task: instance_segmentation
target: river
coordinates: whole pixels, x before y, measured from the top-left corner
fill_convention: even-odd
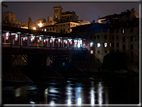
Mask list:
[[[114,75],[102,75],[94,74],[94,75],[84,78],[76,78],[56,79],[48,79],[47,81],[41,82],[34,82],[29,84],[13,83],[4,83],[2,90],[3,95],[2,96],[2,100],[3,104],[47,104],[51,105],[60,104],[65,104],[69,105],[76,104],[78,105],[87,104],[93,105],[98,104],[138,104],[139,102],[139,77],[137,76],[130,76],[122,75],[118,76]]]

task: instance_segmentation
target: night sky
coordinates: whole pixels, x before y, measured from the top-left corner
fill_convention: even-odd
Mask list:
[[[56,3],[46,2],[42,3],[38,2],[39,3],[33,2],[26,3],[20,2],[7,3],[9,2],[3,4],[9,5],[8,6],[8,8],[4,7],[4,6],[2,7],[3,11],[4,12],[8,11],[12,12],[16,14],[16,20],[23,22],[28,22],[28,17],[31,17],[33,22],[41,18],[46,18],[46,22],[48,16],[52,16],[53,18],[53,6],[57,6],[58,5],[62,6],[63,9],[62,12],[69,11],[75,11],[77,16],[79,16],[79,20],[88,21],[92,22],[94,19],[96,23],[99,17],[103,17],[107,15],[116,14],[114,13],[119,14],[123,11],[130,10],[133,8],[135,8],[135,10],[138,14],[139,12],[139,3],[97,3],[93,2],[89,3]]]

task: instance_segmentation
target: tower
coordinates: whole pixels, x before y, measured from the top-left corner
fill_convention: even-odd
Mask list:
[[[59,21],[61,20],[62,8],[61,6],[54,6],[53,9],[53,13],[54,21],[60,22]]]

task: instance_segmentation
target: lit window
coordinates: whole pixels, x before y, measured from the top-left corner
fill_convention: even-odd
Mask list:
[[[57,18],[57,16],[54,17]]]
[[[91,48],[93,46],[93,42],[91,42],[90,45]]]
[[[92,51],[91,49],[90,54],[93,54],[93,50]]]
[[[97,43],[97,47],[100,47],[102,45],[99,43]]]
[[[46,32],[46,29],[43,30]]]
[[[126,30],[122,29],[122,33],[125,33],[125,31]]]
[[[104,47],[107,47],[107,43],[104,43]]]
[[[111,48],[111,44],[110,42],[110,46]]]

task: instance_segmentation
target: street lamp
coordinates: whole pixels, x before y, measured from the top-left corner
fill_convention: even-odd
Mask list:
[[[39,23],[38,26],[41,27],[42,27],[42,23]]]
[[[33,27],[34,30],[36,30],[36,27]]]

